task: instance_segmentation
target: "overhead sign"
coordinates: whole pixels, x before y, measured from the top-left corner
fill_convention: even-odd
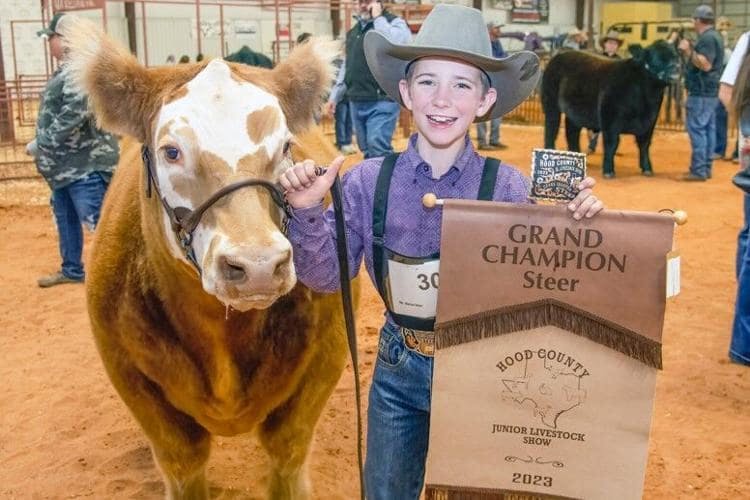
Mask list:
[[[88,10],[91,9],[100,9],[104,8],[105,0],[52,0],[53,12],[64,11]]]

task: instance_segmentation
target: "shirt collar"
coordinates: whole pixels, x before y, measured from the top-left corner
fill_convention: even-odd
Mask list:
[[[414,133],[409,139],[407,149],[400,155],[409,167],[415,170],[427,163],[420,155],[416,145],[418,133]],[[461,173],[465,167],[477,154],[467,132],[464,139],[464,148],[458,156],[454,164],[451,168],[455,168]]]

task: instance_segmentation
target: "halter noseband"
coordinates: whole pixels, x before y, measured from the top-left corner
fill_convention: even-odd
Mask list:
[[[147,181],[146,192],[147,197],[151,197],[152,186],[156,191],[163,207],[169,218],[172,230],[178,241],[184,256],[195,268],[200,276],[202,272],[197,262],[192,244],[193,232],[199,223],[204,213],[214,204],[223,197],[241,188],[249,186],[259,186],[265,188],[269,193],[274,203],[283,211],[284,215],[281,226],[282,232],[286,233],[286,227],[288,220],[292,215],[291,207],[285,199],[284,194],[279,185],[262,179],[250,178],[227,185],[223,187],[214,193],[194,210],[181,206],[171,207],[160,191],[157,178],[153,170],[152,157],[148,145],[142,145],[142,158],[146,172]]]

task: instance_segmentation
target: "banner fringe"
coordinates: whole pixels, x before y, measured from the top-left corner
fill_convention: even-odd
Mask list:
[[[575,500],[570,497],[566,497],[555,495],[550,495],[532,492],[518,491],[513,491],[502,489],[479,488],[439,485],[427,485],[425,491],[425,500]]]
[[[554,299],[546,299],[538,301],[509,306],[436,324],[436,349],[440,349],[523,330],[528,330],[551,325],[579,335],[628,356],[654,368],[662,369],[662,348],[660,343],[619,325]]]

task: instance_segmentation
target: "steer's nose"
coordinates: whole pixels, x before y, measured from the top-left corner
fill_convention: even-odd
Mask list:
[[[291,259],[291,250],[289,245],[279,244],[253,248],[243,247],[236,247],[219,255],[218,260],[219,272],[222,279],[229,284],[236,285],[246,284],[259,292],[268,291],[273,291],[283,283],[289,272],[289,266]]]

